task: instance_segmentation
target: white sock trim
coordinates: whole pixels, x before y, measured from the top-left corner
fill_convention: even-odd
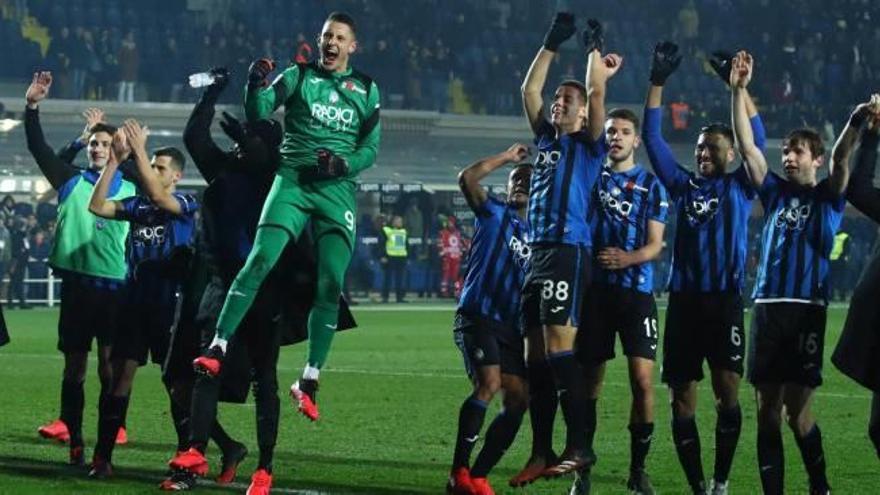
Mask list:
[[[302,376],[303,379],[312,380],[318,380],[320,372],[320,370],[307,364],[304,369]]]
[[[218,336],[217,337],[216,334],[214,338],[209,346],[209,348],[211,348],[215,346],[219,346],[224,354],[226,353],[227,346],[228,342],[226,339],[223,339]]]

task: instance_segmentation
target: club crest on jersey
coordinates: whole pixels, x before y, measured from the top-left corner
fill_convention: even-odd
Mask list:
[[[328,98],[328,99],[331,104],[336,103],[338,102],[339,98],[339,94],[334,90],[329,93]]]
[[[95,226],[97,230],[102,230],[107,226],[107,222],[106,220],[102,218],[98,218],[95,222]]]
[[[354,82],[350,80],[345,80],[341,87],[347,90],[356,92],[363,95],[367,94],[366,90],[357,86]]]
[[[802,230],[804,227],[811,213],[812,203],[801,204],[800,199],[796,197],[791,198],[787,206],[780,209],[776,216],[775,222],[776,228],[786,228],[789,230]]]

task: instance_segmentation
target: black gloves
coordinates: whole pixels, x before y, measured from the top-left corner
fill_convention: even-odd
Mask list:
[[[732,64],[732,59],[735,57],[733,53],[722,50],[715,50],[709,59],[709,63],[713,70],[726,85],[730,85],[730,76]]]
[[[601,53],[604,49],[604,31],[602,26],[597,19],[589,19],[587,22],[587,26],[582,35],[583,41],[587,54],[591,53],[593,50],[597,50]]]
[[[343,177],[347,176],[350,171],[348,164],[345,159],[335,154],[330,150],[326,148],[319,148],[316,150],[317,158],[317,162],[316,179],[329,179]]]
[[[245,131],[241,122],[232,115],[225,111],[222,111],[222,119],[219,124],[226,135],[235,142],[240,144],[244,141]]]
[[[575,19],[573,13],[563,12],[556,13],[556,15],[549,29],[545,35],[543,47],[549,51],[556,52],[561,44],[567,40],[576,33],[577,29],[575,25]]]
[[[251,63],[248,72],[248,86],[252,88],[263,87],[268,85],[267,77],[275,68],[275,63],[273,60],[266,58],[261,58]]]
[[[224,67],[214,67],[209,70],[209,74],[213,76],[214,80],[205,90],[205,94],[217,97],[225,88],[228,84],[229,80],[229,71]]]
[[[663,86],[668,77],[677,69],[681,62],[682,57],[678,52],[678,46],[674,43],[669,41],[657,42],[654,50],[650,73],[650,80],[653,85],[658,86]]]

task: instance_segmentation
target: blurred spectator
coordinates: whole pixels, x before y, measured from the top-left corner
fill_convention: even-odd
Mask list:
[[[407,232],[403,224],[402,216],[396,215],[392,218],[391,226],[383,226],[380,243],[384,246],[384,253],[381,261],[384,267],[384,275],[382,295],[382,302],[388,303],[390,290],[393,281],[396,292],[396,302],[401,303],[407,302],[404,298],[406,290],[405,282],[406,278],[407,248]]]
[[[296,50],[294,57],[294,62],[303,64],[308,63],[312,60],[313,53],[313,49],[306,39],[304,33],[298,33],[296,43],[297,43]]]
[[[12,248],[11,253],[10,282],[7,299],[10,308],[14,300],[18,300],[20,309],[27,309],[30,307],[26,299],[26,289],[24,281],[27,273],[28,261],[30,249],[30,242],[28,236],[26,222],[20,218],[16,218],[12,223],[12,228],[10,234]]]
[[[456,216],[449,215],[446,219],[444,227],[440,232],[438,248],[442,266],[440,293],[441,297],[458,297],[462,287],[462,279],[460,275],[461,263],[464,252],[464,242],[463,237],[457,226]]]
[[[47,300],[47,285],[46,280],[49,274],[48,260],[51,248],[45,233],[42,229],[37,229],[33,234],[29,252],[27,268],[27,274],[29,279],[36,280],[28,285],[27,292],[28,299]]]
[[[49,49],[46,56],[46,66],[53,72],[53,84],[58,95],[63,98],[70,98],[72,95],[70,72],[72,41],[69,28],[65,26],[60,29],[56,36],[51,39]]]
[[[2,202],[0,202],[0,215],[6,220],[11,220],[15,215],[16,201],[9,193],[3,197]]]
[[[0,221],[0,293],[3,292],[4,281],[8,271],[12,257],[12,247],[10,233],[5,221]]]
[[[135,85],[138,79],[138,75],[140,63],[140,55],[135,40],[133,31],[129,30],[126,34],[121,44],[117,57],[118,62],[119,88],[117,97],[117,101],[122,102],[134,102],[134,97]]]

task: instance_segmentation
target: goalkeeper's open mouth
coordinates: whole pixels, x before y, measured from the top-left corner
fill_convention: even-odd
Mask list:
[[[322,46],[321,57],[322,64],[325,68],[329,68],[335,65],[339,57],[339,51],[338,47],[332,46]]]

